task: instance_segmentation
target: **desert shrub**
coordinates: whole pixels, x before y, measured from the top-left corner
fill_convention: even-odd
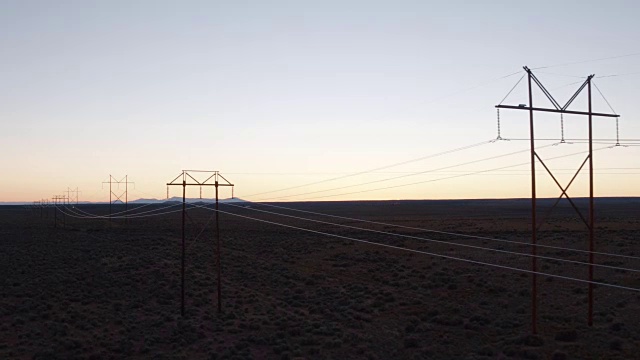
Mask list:
[[[298,327],[293,327],[288,330],[288,334],[291,336],[298,336],[302,335],[302,329]]]
[[[314,356],[312,357],[317,357],[316,355],[320,354],[320,349],[317,347],[311,347],[307,349],[307,352],[308,354]]]
[[[416,328],[416,326],[412,324],[408,324],[405,328],[405,332],[407,333],[411,333],[415,332]]]
[[[528,346],[538,347],[543,345],[544,343],[542,337],[535,335],[529,335],[525,337],[523,343]]]
[[[524,359],[535,360],[541,359],[541,355],[538,353],[530,349],[525,349],[521,351],[520,356],[521,357]]]
[[[404,339],[404,347],[407,348],[414,348],[418,347],[419,343],[418,339],[414,337],[408,337]]]
[[[443,316],[437,316],[433,318],[433,322],[440,325],[451,326],[459,326],[463,324],[463,320],[459,317],[455,316],[445,316],[441,315]]]
[[[32,359],[36,360],[43,359],[59,359],[59,358],[53,350],[43,350],[45,351],[40,351],[33,355]]]
[[[473,315],[469,320],[474,323],[476,323],[480,325],[487,325],[491,323],[491,319],[481,315]]]
[[[623,347],[623,344],[621,340],[619,339],[615,339],[609,342],[609,349],[615,351],[621,351]]]
[[[565,330],[557,333],[555,337],[555,340],[563,342],[573,342],[577,340],[577,331],[575,330]]]
[[[489,346],[485,346],[476,352],[480,355],[492,357],[496,355],[496,351],[493,347]]]
[[[309,346],[318,345],[318,343],[316,339],[312,336],[305,336],[300,342],[301,345],[305,346]]]
[[[611,331],[618,332],[622,330],[624,326],[622,323],[614,323],[609,327]]]
[[[568,359],[568,355],[564,352],[557,350],[552,354],[551,359],[552,360],[566,360]]]

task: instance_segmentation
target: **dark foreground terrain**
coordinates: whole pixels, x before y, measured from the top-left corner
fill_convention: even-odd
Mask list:
[[[222,359],[357,358],[386,359],[635,359],[640,353],[640,291],[595,286],[594,326],[587,327],[588,284],[539,275],[539,335],[531,336],[531,274],[331,237],[316,232],[323,232],[416,250],[528,270],[531,265],[531,257],[455,245],[461,244],[530,254],[530,246],[315,215],[251,204],[249,208],[219,205],[226,212],[317,231],[313,233],[221,213],[223,313],[217,313],[215,251],[212,212],[201,208],[191,209],[186,220],[186,316],[180,316],[181,212],[126,220],[82,219],[71,217],[108,213],[108,205],[84,205],[66,209],[65,227],[53,227],[54,211],[5,206],[0,209],[0,359],[139,358]],[[525,200],[495,201],[439,201],[290,203],[282,206],[404,226],[524,242],[530,242],[529,202]],[[597,254],[594,261],[607,267],[595,267],[595,280],[640,289],[640,273],[616,268],[640,269],[640,244],[640,202],[636,199],[602,199],[597,202],[596,252],[623,254],[628,258]],[[582,223],[565,203],[540,230],[540,244],[586,250],[589,236]],[[540,272],[574,278],[587,279],[587,265],[539,258]],[[588,253],[552,248],[538,248],[538,255],[581,262],[588,261]],[[259,209],[351,226],[345,227],[258,212]],[[132,212],[138,214],[168,205],[152,205]],[[446,241],[454,244],[436,243],[395,234]],[[367,232],[352,227],[370,228],[379,232]],[[180,210],[179,205],[161,212]]]

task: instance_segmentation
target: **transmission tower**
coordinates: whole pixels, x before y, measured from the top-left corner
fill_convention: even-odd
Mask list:
[[[219,220],[218,204],[219,200],[219,186],[227,186],[233,189],[234,185],[221,175],[218,171],[196,170],[183,170],[182,173],[167,184],[167,199],[169,192],[169,186],[182,186],[183,203],[182,206],[182,247],[181,270],[181,315],[184,316],[185,308],[185,236],[186,197],[186,186],[200,186],[200,198],[202,198],[202,187],[211,186],[215,186],[215,226],[216,246],[217,290],[217,304],[218,312],[221,313],[221,262],[220,243]],[[206,176],[205,180],[196,180],[197,174]]]
[[[619,118],[618,114],[598,113],[592,112],[592,80],[595,75],[589,75],[572,96],[564,105],[559,104],[556,100],[529,68],[525,66],[524,69],[528,78],[528,104],[512,105],[495,105],[499,109],[506,109],[525,110],[529,112],[529,130],[531,173],[531,192],[532,252],[532,333],[537,334],[537,249],[538,231],[540,227],[546,220],[537,221],[536,166],[536,160],[539,161],[561,191],[560,195],[549,211],[547,217],[564,196],[567,199],[588,229],[589,233],[589,264],[588,277],[589,281],[588,290],[588,325],[593,326],[593,288],[595,220],[594,215],[594,175],[593,152],[593,135],[592,120],[594,116],[602,117]],[[588,116],[588,154],[567,186],[562,186],[550,169],[535,150],[534,112],[547,112]],[[589,216],[584,216],[568,194],[567,191],[587,162],[589,163]],[[534,83],[538,87],[552,104],[554,108],[534,107],[532,87]],[[587,89],[588,103],[588,111],[581,111],[567,110],[572,103],[585,88]]]
[[[58,209],[58,204],[63,204],[61,205],[67,204],[69,203],[68,198],[66,195],[55,195],[52,197],[52,201],[54,205],[54,227],[56,227],[57,229],[58,223],[58,215],[57,217]],[[62,217],[62,227],[66,227],[66,216],[65,212],[61,211]]]
[[[79,194],[83,193],[77,189],[79,188],[77,187],[74,189],[72,189],[68,187],[66,192],[70,203],[74,203],[74,201],[77,206],[79,202]],[[71,195],[74,194],[73,196]]]
[[[104,184],[109,184],[110,197],[109,202],[109,219],[112,215],[112,204],[119,202],[125,204],[125,217],[127,221],[128,219],[126,211],[128,210],[128,184],[133,184],[135,188],[135,182],[128,182],[128,175],[124,175],[126,176],[120,180],[118,180],[111,175],[109,175],[109,181],[102,183],[104,188]],[[120,185],[124,183],[124,192],[120,193]],[[113,186],[116,185],[118,193],[114,192]],[[124,196],[124,202],[122,199]]]

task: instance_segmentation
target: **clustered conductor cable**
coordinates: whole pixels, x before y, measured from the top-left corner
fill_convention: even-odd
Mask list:
[[[111,217],[116,219],[121,218],[121,219],[132,218],[141,218],[157,216],[176,212],[182,210],[176,210],[159,213],[156,212],[158,211],[182,205],[180,204],[174,204],[158,209],[151,210],[136,214],[132,215]],[[99,215],[95,216],[91,216],[82,214],[69,209],[70,208],[62,208],[55,205],[57,209],[69,216],[80,219],[109,219],[109,216],[103,216]],[[68,212],[63,211],[67,210]]]
[[[111,217],[107,215],[101,215],[93,214],[76,207],[73,208],[75,213],[78,215],[88,219],[107,219],[112,218],[119,219],[123,219],[127,217],[139,217],[139,215],[153,213],[177,206],[177,204],[168,205],[160,208],[135,213],[131,213],[131,210],[127,211],[127,215],[123,212],[116,216],[112,216],[119,213],[113,213]]]
[[[132,214],[136,214],[136,210],[137,211],[141,209],[156,204],[150,203],[146,203],[148,204],[141,205],[134,208],[112,213],[111,215],[117,215]],[[98,217],[109,218],[109,216],[107,215],[100,215],[91,213],[87,211],[83,210],[78,206],[74,207],[77,211],[83,213],[88,216]],[[122,218],[122,216],[118,217],[115,218]]]
[[[453,168],[469,165],[501,158],[527,152],[530,151],[527,149],[522,150],[475,160],[433,169],[416,172],[411,172],[406,174],[383,179],[375,180],[366,182],[343,186],[322,190],[311,191],[292,195],[282,196],[269,198],[257,199],[256,201],[278,200],[283,199],[300,196],[332,191],[356,187],[395,180],[424,174],[431,173]],[[545,146],[546,147],[550,147],[550,145]]]
[[[449,241],[441,240],[409,235],[393,233],[379,230],[364,228],[350,225],[334,223],[285,214],[270,211],[252,208],[249,208],[248,210],[261,212],[284,217],[329,225],[358,230],[399,237],[430,242],[450,245],[462,247],[489,251],[514,255],[530,257],[535,256],[529,253],[523,253],[486,247],[457,243]],[[537,257],[541,259],[585,265],[589,265],[589,263],[585,262],[567,259],[537,255]],[[635,272],[640,272],[640,270],[602,264],[594,264],[594,266],[624,271]],[[227,203],[223,205],[246,209],[242,206]]]
[[[522,166],[530,164],[526,161],[525,163],[521,163],[483,170],[480,170],[463,174],[440,178],[415,182],[404,184],[357,191],[351,192],[328,195],[319,196],[307,198],[309,200],[332,197],[359,194],[368,192],[384,190],[404,187],[427,183],[445,180],[480,174]],[[577,152],[550,158],[547,160],[553,160],[577,155],[586,153],[586,151]],[[615,146],[608,146],[597,149],[592,150],[596,151],[613,148]],[[259,201],[279,199],[281,198],[272,198],[270,199],[263,199]],[[553,146],[552,144],[547,146]],[[303,194],[297,194],[296,196]]]
[[[608,57],[600,58],[571,62],[561,63],[532,68],[532,70],[544,69],[549,68],[560,67],[572,65],[603,61],[606,60],[616,59],[635,56],[639,56],[640,52],[633,53]]]
[[[384,222],[374,221],[357,218],[341,216],[313,211],[299,209],[266,203],[260,202],[253,202],[245,200],[246,202],[257,205],[281,209],[303,213],[323,216],[350,221],[354,221],[376,225],[389,226],[410,230],[415,230],[452,236],[474,239],[508,243],[525,246],[535,246],[541,248],[545,248],[583,253],[589,253],[591,251],[572,248],[540,244],[534,244],[511,240],[458,233],[415,227],[400,225]],[[618,257],[636,260],[640,260],[640,256],[636,256],[619,254],[602,252],[594,252],[594,254],[614,257]]]
[[[459,261],[480,265],[520,272],[527,273],[535,273],[531,270],[523,269],[509,266],[462,258],[449,255],[441,254],[419,250],[405,248],[398,246],[374,242],[368,240],[358,239],[342,235],[329,233],[321,231],[299,227],[267,220],[255,218],[231,212],[220,210],[210,209],[210,210],[229,215],[255,221],[307,232],[332,237],[378,246],[404,251]],[[561,279],[578,282],[632,291],[640,292],[640,288],[636,288],[597,281],[587,280],[549,273],[535,271],[539,275]]]
[[[477,143],[433,154],[428,155],[414,159],[404,161],[367,170],[327,179],[317,181],[305,184],[285,188],[263,192],[247,195],[244,197],[250,197],[262,195],[276,192],[280,192],[324,183],[343,179],[364,174],[408,164],[453,153],[460,151],[466,150],[488,144],[493,143],[494,139],[484,141]]]

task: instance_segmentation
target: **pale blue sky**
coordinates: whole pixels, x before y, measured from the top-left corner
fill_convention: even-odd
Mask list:
[[[239,196],[302,184],[344,173],[360,171],[490,139],[496,136],[495,106],[521,75],[495,80],[528,64],[531,68],[626,55],[636,55],[541,69],[538,76],[563,101],[577,85],[564,86],[581,79],[569,77],[596,74],[596,83],[621,117],[621,137],[640,139],[639,113],[637,104],[640,75],[640,3],[633,1],[500,1],[486,2],[446,1],[0,1],[0,140],[4,147],[0,165],[9,175],[0,179],[0,201],[38,200],[78,185],[87,200],[104,200],[108,195],[99,184],[111,174],[135,180],[138,197],[165,196],[165,184],[185,168],[218,169],[236,183]],[[527,176],[477,176],[343,197],[355,198],[496,197],[529,195]],[[500,143],[388,171],[418,171],[527,148],[525,143]],[[639,174],[599,175],[598,195],[638,195]],[[606,150],[596,156],[596,166],[640,168],[640,147]],[[527,137],[526,113],[503,111],[503,137]],[[297,190],[303,192],[383,178],[390,174],[372,174],[347,180]],[[540,135],[558,136],[558,116],[540,116]],[[527,161],[526,153],[512,159],[456,169],[470,171]],[[596,137],[614,137],[615,124],[607,120],[596,124]],[[585,136],[579,118],[567,118],[567,136]],[[521,85],[505,103],[526,103],[525,88]],[[578,151],[566,146],[549,149],[549,156]],[[609,110],[594,89],[594,110]],[[631,74],[597,79],[598,75]],[[576,108],[585,105],[583,97],[575,103]],[[381,185],[403,184],[399,179]]]

